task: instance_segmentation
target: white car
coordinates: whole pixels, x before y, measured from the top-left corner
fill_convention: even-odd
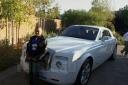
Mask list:
[[[108,28],[95,26],[81,25],[72,25],[65,29],[61,35],[51,38],[47,39],[48,44],[47,49],[48,53],[49,51],[49,56],[47,60],[46,58],[46,62],[50,60],[50,62],[45,67],[45,69],[43,64],[40,64],[39,77],[39,78],[43,80],[54,84],[63,85],[70,85],[75,83],[78,85],[86,85],[90,76],[92,70],[93,70],[107,60],[111,58],[111,59],[115,59],[116,55],[117,47],[117,41],[115,37],[114,37],[112,33]],[[28,73],[29,68],[27,62],[25,62],[26,54],[26,44],[24,44],[22,52],[22,54],[20,62],[21,65],[23,70]]]

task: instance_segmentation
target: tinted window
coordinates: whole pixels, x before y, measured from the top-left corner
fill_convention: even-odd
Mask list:
[[[83,26],[71,26],[67,28],[66,28],[61,35],[61,36],[65,36],[78,38],[90,40],[95,40],[97,36],[99,30],[96,28],[89,27]]]

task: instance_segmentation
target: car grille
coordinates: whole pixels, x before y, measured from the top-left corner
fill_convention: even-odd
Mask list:
[[[39,63],[40,67],[39,65],[40,69],[49,70],[51,66],[52,58],[55,52],[53,50],[49,49],[47,49],[47,53],[46,54]]]

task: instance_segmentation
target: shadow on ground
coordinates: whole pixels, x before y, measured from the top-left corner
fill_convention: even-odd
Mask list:
[[[88,85],[128,85],[128,66],[127,68],[128,64],[128,58],[124,57],[120,57],[118,58],[114,61],[108,61],[101,65],[101,66],[94,70],[90,79]]]

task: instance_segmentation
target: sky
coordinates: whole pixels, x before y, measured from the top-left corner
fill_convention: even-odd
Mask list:
[[[63,13],[65,13],[63,12],[69,9],[83,9],[88,11],[91,7],[91,4],[92,0],[55,0],[57,1],[60,8],[60,12]],[[109,0],[109,4],[111,9],[114,10],[119,10],[117,9],[124,7],[127,3],[128,5],[128,0]]]

